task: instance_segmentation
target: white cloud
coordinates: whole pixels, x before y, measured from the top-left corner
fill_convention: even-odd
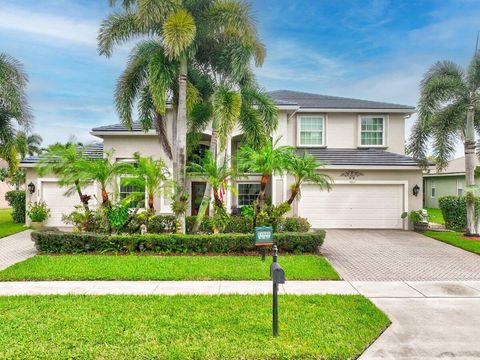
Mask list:
[[[50,37],[70,42],[92,46],[96,46],[98,40],[96,40],[99,24],[95,22],[89,22],[81,21],[66,17],[38,13],[34,13],[11,7],[5,7],[0,13],[0,28],[16,31],[20,31],[30,33],[34,35]]]

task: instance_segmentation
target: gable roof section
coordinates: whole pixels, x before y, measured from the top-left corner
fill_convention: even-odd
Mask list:
[[[275,101],[277,105],[281,105],[285,104],[290,105],[297,105],[301,108],[341,109],[367,109],[406,110],[406,112],[413,112],[415,107],[404,105],[389,103],[356,99],[341,97],[323,95],[310,93],[287,90],[276,90],[276,91],[267,92]]]
[[[88,158],[91,159],[101,159],[103,156],[103,143],[99,142],[95,142],[88,145],[83,154]],[[30,156],[21,160],[20,165],[24,165],[28,167],[29,164],[34,164],[38,163],[39,159],[39,156]]]
[[[132,123],[132,129],[127,128],[127,127],[122,124],[118,123],[119,124],[114,124],[97,127],[92,129],[92,132],[102,132],[106,131],[119,132],[126,132],[130,131],[137,132],[143,131],[139,121]]]
[[[368,149],[355,149],[333,148],[297,148],[297,153],[302,155],[305,151],[315,157],[319,161],[329,165],[377,166],[418,166],[416,162],[413,158],[404,155],[388,152],[383,150],[370,148]]]

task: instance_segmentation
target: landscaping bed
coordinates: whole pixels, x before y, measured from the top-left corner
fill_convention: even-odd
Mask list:
[[[279,299],[280,312],[279,337],[274,339],[271,334],[271,296],[258,295],[254,296],[223,295],[219,296],[32,296],[0,297],[0,354],[6,358],[37,358],[54,359],[77,358],[125,359],[150,358],[173,359],[293,359],[348,359],[355,358],[365,350],[389,324],[388,317],[363,296],[326,295],[322,296],[300,296],[282,295]]]
[[[270,270],[271,258],[267,257],[266,261],[262,262],[260,256],[154,256],[130,255],[120,256],[98,255],[82,255],[57,256],[47,255],[39,255],[16,264],[0,272],[0,281],[45,280],[270,280]],[[287,280],[338,280],[339,276],[323,256],[313,255],[288,255],[279,257],[280,262],[285,271]]]
[[[445,232],[427,231],[422,234],[432,238],[449,244],[463,249],[475,253],[480,254],[480,240],[477,238],[471,238],[465,237],[463,232]]]
[[[117,235],[48,231],[33,232],[31,236],[38,250],[44,253],[77,253],[100,252],[151,252],[165,254],[177,253],[181,254],[192,253],[244,253],[256,251],[252,234],[203,234],[195,235],[173,234]],[[323,243],[325,236],[325,231],[320,230],[315,232],[281,233],[274,234],[274,242],[282,253],[316,253]]]

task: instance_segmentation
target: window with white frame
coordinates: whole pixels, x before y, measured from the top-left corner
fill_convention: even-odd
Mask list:
[[[432,179],[431,184],[431,197],[434,198],[436,194],[436,190],[435,183]]]
[[[456,180],[457,194],[458,196],[462,196],[463,194],[463,182],[459,179]]]
[[[385,117],[381,116],[360,116],[360,146],[381,146],[385,145]]]
[[[298,140],[300,146],[324,146],[324,116],[300,116],[298,120]]]
[[[256,183],[241,183],[243,184],[238,184],[238,206],[241,206],[250,205],[257,199],[260,189],[260,184]]]

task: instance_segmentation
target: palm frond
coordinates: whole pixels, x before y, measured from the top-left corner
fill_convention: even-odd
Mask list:
[[[138,19],[142,22],[147,26],[152,27],[156,27],[163,23],[167,19],[170,14],[181,7],[181,0],[137,0],[138,4]]]
[[[478,93],[480,89],[480,53],[477,52],[473,57],[469,65],[467,75],[467,81],[470,92],[478,95]]]
[[[167,134],[166,127],[166,120],[163,115],[157,112],[155,112],[154,123],[156,132],[158,136],[160,144],[161,144],[164,151],[170,160],[172,160],[173,156],[171,145]]]
[[[148,76],[151,95],[157,111],[163,115],[166,113],[166,101],[169,89],[171,89],[175,83],[178,76],[178,64],[167,59],[164,53],[164,49],[157,46],[155,52],[150,55],[148,70]]]
[[[221,152],[226,148],[228,137],[234,130],[240,115],[242,99],[239,92],[231,89],[224,85],[220,85],[216,90],[212,97],[212,103],[214,123],[217,131]]]
[[[241,91],[243,101],[255,108],[258,112],[265,128],[267,133],[270,134],[277,128],[278,124],[278,110],[272,98],[264,91],[258,88],[252,87],[244,87]]]
[[[162,33],[166,55],[167,54],[170,59],[176,59],[191,45],[195,38],[196,31],[195,20],[186,10],[180,9],[169,15],[163,25]]]

